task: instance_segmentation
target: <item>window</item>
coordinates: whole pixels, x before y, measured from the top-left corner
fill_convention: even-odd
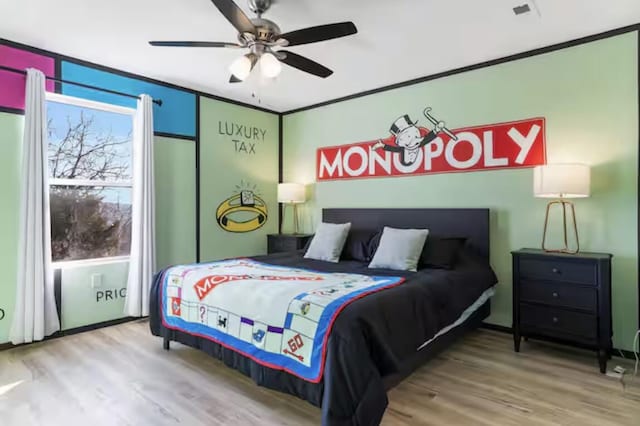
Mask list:
[[[52,257],[54,262],[110,258],[129,255],[131,238],[132,159],[133,109],[47,93],[48,132],[48,155],[51,221]]]

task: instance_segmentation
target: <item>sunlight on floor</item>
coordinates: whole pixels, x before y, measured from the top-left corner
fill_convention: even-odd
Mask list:
[[[14,388],[18,386],[24,382],[24,380],[19,380],[19,381],[5,385],[0,386],[0,396],[1,396],[9,392]]]

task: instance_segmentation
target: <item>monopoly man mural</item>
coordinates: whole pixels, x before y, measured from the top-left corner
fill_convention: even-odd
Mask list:
[[[430,106],[421,111],[427,124],[423,126],[412,120],[409,114],[404,114],[392,122],[389,128],[390,136],[373,140],[317,149],[316,166],[318,180],[329,180],[417,175],[440,173],[463,172],[495,169],[531,167],[546,163],[545,140],[545,118],[534,118],[495,124],[476,126],[450,130],[445,122],[435,117]]]
[[[393,144],[386,144],[381,139],[373,146],[373,150],[381,148],[386,151],[395,152],[400,153],[400,160],[401,164],[408,166],[416,162],[421,148],[436,138],[439,132],[445,130],[445,122],[436,120],[429,114],[430,108],[425,108],[424,114],[434,125],[434,129],[430,131],[424,128],[420,129],[411,120],[407,114],[397,119],[390,127],[390,131],[393,136]],[[447,133],[455,140],[457,138],[447,130]]]

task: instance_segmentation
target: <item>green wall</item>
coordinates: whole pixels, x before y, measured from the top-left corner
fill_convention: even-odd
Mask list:
[[[304,205],[301,216],[304,228],[310,232],[320,219],[320,209],[324,207],[485,207],[491,209],[491,262],[500,280],[489,323],[511,326],[511,264],[510,251],[522,247],[539,247],[546,201],[532,197],[532,169],[486,171],[407,177],[315,182],[315,151],[318,147],[337,145],[386,137],[391,123],[402,113],[423,121],[422,110],[428,105],[451,129],[542,116],[546,117],[547,162],[582,162],[592,165],[592,198],[575,200],[582,250],[614,253],[613,275],[614,345],[630,350],[638,319],[637,233],[638,81],[637,33],[629,33],[620,36],[397,89],[284,116],[284,180],[310,184],[311,201]]]
[[[206,98],[201,98],[200,107],[200,248],[201,261],[213,260],[231,257],[265,254],[267,242],[266,234],[278,232],[277,184],[278,180],[278,142],[279,138],[278,115],[263,112]],[[268,217],[265,224],[255,231],[243,233],[235,233],[224,230],[216,223],[216,209],[221,202],[242,189],[251,189],[267,203]],[[236,134],[237,126],[246,126],[241,129],[240,134]],[[227,127],[232,135],[226,135]],[[238,219],[246,220],[251,216]],[[245,133],[244,129],[252,129]]]
[[[123,314],[129,261],[119,261],[117,262],[102,263],[65,268],[61,272],[61,325],[62,331],[100,322],[123,318]],[[100,286],[92,287],[92,275],[99,275],[101,280]]]
[[[17,274],[16,270],[17,258],[17,244],[19,201],[20,187],[18,183],[19,167],[21,160],[20,146],[24,118],[21,116],[12,114],[0,113],[0,241],[0,271],[2,271],[2,278],[0,282],[0,309],[5,310],[5,316],[0,322],[0,343],[7,342],[8,338],[14,306]]]
[[[155,166],[156,204],[156,260],[158,269],[174,264],[185,263],[192,263],[196,261],[196,176],[195,157],[196,145],[194,141],[156,137],[154,157]]]

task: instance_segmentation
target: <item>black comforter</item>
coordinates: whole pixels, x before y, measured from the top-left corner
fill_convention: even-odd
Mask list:
[[[151,332],[157,336],[162,336],[202,350],[252,378],[259,385],[298,396],[322,408],[322,425],[375,425],[379,423],[387,405],[387,399],[383,378],[405,370],[410,359],[415,358],[417,348],[443,328],[455,322],[467,308],[480,297],[482,293],[496,283],[496,277],[487,263],[469,254],[463,254],[454,270],[425,269],[417,272],[403,272],[368,268],[366,263],[347,261],[334,263],[304,259],[301,253],[284,253],[253,258],[259,261],[278,265],[304,268],[327,272],[344,272],[371,275],[402,276],[407,280],[401,285],[372,294],[351,303],[337,317],[329,339],[323,380],[318,383],[310,383],[287,373],[265,367],[213,342],[178,331],[169,330],[162,326],[159,295],[161,272],[156,276],[151,291],[150,322]]]

